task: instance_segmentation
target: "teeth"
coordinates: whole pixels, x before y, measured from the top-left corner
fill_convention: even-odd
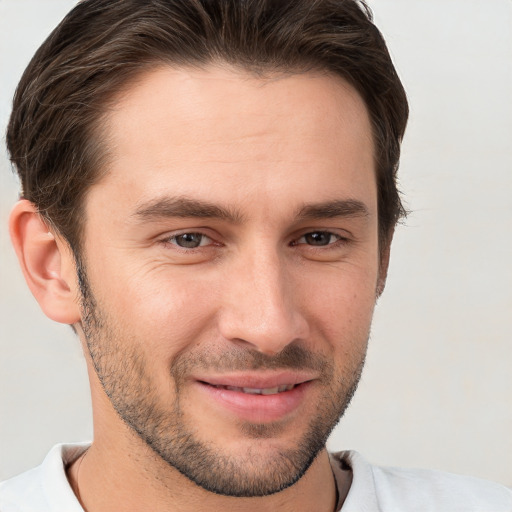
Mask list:
[[[278,386],[271,388],[255,388],[243,387],[243,388],[232,386],[227,386],[219,385],[215,387],[232,391],[241,392],[248,394],[263,395],[272,395],[280,393],[286,391],[292,390],[295,386],[293,383],[288,385],[284,385]]]
[[[279,388],[277,387],[273,387],[275,388],[269,388],[263,389],[261,390],[261,394],[266,395],[271,395],[276,394],[279,392]]]
[[[265,389],[251,388],[244,387],[243,389],[242,387],[243,392],[249,394],[264,394],[265,391],[273,391],[273,389],[278,389],[276,388],[269,388]],[[267,393],[270,394],[272,393]]]

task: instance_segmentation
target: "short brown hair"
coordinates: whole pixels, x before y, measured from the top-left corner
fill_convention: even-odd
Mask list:
[[[378,193],[379,228],[381,243],[387,241],[397,221],[405,213],[395,184],[401,143],[408,117],[407,99],[381,34],[373,23],[370,9],[361,1],[345,0],[86,0],[81,2],[68,14],[37,51],[24,73],[16,92],[7,133],[7,144],[11,159],[21,179],[23,196],[33,202],[41,213],[66,239],[75,253],[80,249],[85,193],[104,171],[100,124],[110,99],[144,70],[163,63],[178,66],[201,66],[219,59],[252,72],[304,72],[310,70],[324,70],[344,78],[360,93],[367,106],[373,127]]]

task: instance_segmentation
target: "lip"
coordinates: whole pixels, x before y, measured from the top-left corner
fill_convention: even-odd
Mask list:
[[[227,386],[243,388],[269,388],[278,387],[291,384],[295,385],[314,380],[317,376],[311,372],[301,371],[281,371],[279,372],[247,372],[233,373],[226,375],[211,375],[194,377],[195,380],[207,383],[212,386]]]
[[[274,372],[270,373],[246,373],[199,377],[194,379],[195,385],[199,392],[207,398],[209,404],[231,415],[235,415],[240,420],[256,423],[268,423],[283,420],[298,410],[303,402],[308,391],[312,386],[316,377],[309,372]],[[292,384],[296,387],[292,389],[269,395],[244,393],[240,390],[225,389],[225,387],[261,389],[281,387]]]

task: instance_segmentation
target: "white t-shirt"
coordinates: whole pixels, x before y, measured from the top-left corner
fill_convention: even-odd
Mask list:
[[[427,470],[412,470],[378,467],[370,465],[361,455],[352,450],[331,455],[331,462],[335,476],[339,479],[343,471],[352,470],[352,485],[340,512],[512,512],[512,490],[495,483],[474,478]],[[77,458],[86,448],[88,444],[76,444],[72,445],[56,445],[49,453],[41,465],[29,471],[0,484],[0,512],[83,512],[66,478],[65,467]]]

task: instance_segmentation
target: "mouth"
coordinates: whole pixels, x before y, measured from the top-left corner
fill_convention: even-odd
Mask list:
[[[225,415],[234,416],[241,420],[259,423],[265,423],[279,421],[296,414],[309,402],[316,378],[309,373],[297,373],[285,372],[280,374],[245,374],[199,378],[195,379],[197,392],[206,399],[205,407],[211,407]]]
[[[241,387],[226,385],[213,385],[206,382],[202,382],[203,384],[210,385],[218,389],[223,389],[231,391],[253,395],[274,395],[288,391],[290,391],[300,384],[287,384],[279,386],[264,388]]]

